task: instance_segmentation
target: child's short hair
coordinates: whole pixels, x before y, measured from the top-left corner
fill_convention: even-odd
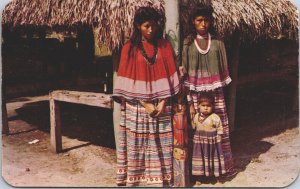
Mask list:
[[[198,101],[200,105],[202,102],[208,102],[212,105],[214,105],[214,97],[212,93],[210,92],[201,92],[200,94],[199,101]]]

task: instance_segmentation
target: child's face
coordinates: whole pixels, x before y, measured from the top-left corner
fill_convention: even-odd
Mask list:
[[[212,113],[212,104],[209,102],[201,102],[199,105],[200,113],[203,113],[204,115],[208,115]]]

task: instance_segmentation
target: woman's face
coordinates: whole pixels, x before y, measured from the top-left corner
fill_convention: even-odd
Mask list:
[[[210,25],[210,21],[208,17],[202,16],[197,16],[193,21],[193,23],[198,34],[203,35],[207,34],[208,32],[209,27]]]
[[[157,29],[157,23],[153,21],[147,21],[143,23],[142,23],[139,27],[142,37],[143,38],[149,41],[150,39],[151,41],[153,37],[156,33]]]

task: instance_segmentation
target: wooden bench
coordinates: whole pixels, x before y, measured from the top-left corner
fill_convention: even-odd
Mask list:
[[[80,104],[99,107],[104,108],[110,108],[110,110],[113,106],[112,103],[111,94],[98,93],[90,92],[68,91],[69,90],[57,90],[49,93],[50,113],[50,126],[51,124],[50,132],[51,150],[54,152],[58,153],[62,151],[62,147],[61,124],[59,102],[64,102]]]

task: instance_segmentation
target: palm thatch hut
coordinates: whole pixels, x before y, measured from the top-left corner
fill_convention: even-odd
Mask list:
[[[113,0],[109,1],[105,0],[14,0],[5,7],[3,14],[3,19],[2,23],[4,32],[22,31],[30,29],[37,30],[42,29],[56,31],[73,31],[79,28],[90,27],[96,32],[96,39],[97,43],[105,44],[111,51],[118,49],[122,46],[130,34],[135,10],[141,6],[152,6],[157,8],[163,13],[171,3],[176,4],[178,9],[172,11],[166,12],[166,21],[174,19],[173,14],[180,12],[179,22],[182,30],[175,34],[180,39],[175,42],[180,43],[188,30],[187,25],[189,12],[194,6],[210,5],[214,8],[213,16],[215,20],[214,25],[216,32],[226,40],[234,53],[230,61],[231,73],[233,80],[231,86],[230,93],[229,112],[230,122],[234,123],[235,101],[238,62],[239,58],[239,47],[241,42],[245,42],[254,41],[259,39],[284,37],[288,39],[298,40],[298,12],[296,7],[288,0],[186,0],[145,0],[141,1],[135,0]],[[117,66],[118,57],[116,56],[113,59]],[[168,27],[165,33],[169,33]],[[180,45],[176,47],[180,49]]]

